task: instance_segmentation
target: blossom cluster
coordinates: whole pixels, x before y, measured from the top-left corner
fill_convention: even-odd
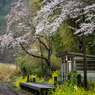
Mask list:
[[[92,34],[95,29],[95,4],[84,6],[84,3],[80,0],[43,0],[41,6],[42,4],[41,10],[36,13],[38,13],[37,16],[33,17],[30,16],[32,16],[31,13],[32,8],[28,7],[26,3],[25,3],[20,0],[16,1],[18,2],[13,3],[10,11],[6,17],[7,27],[7,33],[0,38],[1,42],[1,45],[0,45],[3,49],[5,47],[9,48],[13,48],[18,47],[18,49],[22,49],[21,48],[20,44],[23,44],[24,47],[29,46],[30,42],[31,42],[37,38],[37,34],[41,33],[42,32],[49,33],[49,35],[56,32],[63,22],[64,22],[70,19],[74,19],[76,23],[79,23],[79,28],[76,28],[71,26],[68,27],[72,29],[75,31],[74,34],[78,34],[82,35],[83,31],[85,35]],[[85,17],[84,21],[83,18],[83,17]]]
[[[34,21],[35,25],[37,23],[36,29],[36,33],[39,33],[45,30],[47,30],[51,33],[53,32],[55,33],[63,22],[69,19],[73,19],[72,18],[76,20],[76,23],[82,20],[82,16],[84,15],[86,19],[84,20],[86,21],[81,22],[80,25],[80,29],[75,29],[74,27],[75,31],[75,34],[77,34],[81,32],[83,33],[84,32],[86,34],[93,33],[93,32],[95,29],[95,15],[93,11],[95,11],[95,4],[90,5],[83,7],[84,2],[83,4],[82,0],[80,3],[80,0],[79,1],[75,0],[52,0],[51,2],[47,2],[47,4],[43,6],[42,7],[40,11],[38,11],[38,15],[35,17]],[[55,14],[54,16],[54,12],[56,12]],[[43,1],[46,2],[46,0]],[[86,22],[89,21],[89,23]]]
[[[19,1],[13,3],[10,11],[5,18],[5,19],[7,23],[7,29],[6,34],[1,36],[0,38],[1,42],[1,48],[6,48],[4,47],[11,48],[12,48],[16,51],[20,50],[21,48],[20,44],[23,44],[23,46],[27,46],[29,42],[30,39],[32,39],[31,33],[32,29],[31,27],[32,27],[31,23],[30,19],[31,21],[30,16],[31,12],[26,3],[25,3],[20,0],[17,0]]]

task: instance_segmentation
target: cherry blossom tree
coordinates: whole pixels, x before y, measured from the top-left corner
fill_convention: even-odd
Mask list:
[[[48,32],[47,31],[51,33],[55,33],[61,25],[64,22],[68,20],[69,28],[71,28],[72,32],[72,35],[76,44],[80,51],[82,51],[80,47],[81,47],[81,41],[80,39],[77,44],[76,40],[77,39],[75,39],[73,34],[78,34],[79,36],[83,35],[83,31],[85,35],[92,34],[94,32],[95,28],[95,11],[94,13],[95,7],[95,3],[94,3],[91,5],[85,5],[83,1],[82,3],[82,0],[49,0],[49,3],[48,0],[44,0],[42,3],[42,7],[40,11],[38,11],[38,15],[35,17],[34,22],[36,26],[36,33],[40,33],[40,32],[44,31]],[[70,22],[73,22],[74,25],[72,26]],[[85,18],[84,20],[82,19]],[[80,44],[78,44],[79,42]]]
[[[36,30],[35,29],[35,25],[33,23],[33,19],[36,14],[37,13],[33,10],[31,10],[35,7],[34,6],[28,7],[28,6],[27,2],[22,2],[22,0],[18,0],[18,1],[13,3],[10,11],[6,17],[5,20],[6,18],[7,25],[7,29],[6,34],[5,34],[0,37],[1,43],[0,45],[2,49],[4,48],[11,49],[9,48],[13,49],[15,54],[20,50],[22,49],[28,54],[31,56],[38,58],[41,58],[45,60],[47,64],[49,71],[50,74],[50,70],[51,66],[50,63],[50,59],[52,52],[52,44],[50,39],[49,41],[49,38],[43,35],[37,34],[37,35],[35,34]],[[43,48],[43,46],[45,50],[43,51],[47,51],[47,56],[44,56],[40,50],[41,49],[37,48],[33,45],[37,40],[40,44],[40,48]],[[38,55],[33,54],[33,51],[38,52]],[[47,42],[46,44],[42,39],[46,40]]]
[[[42,57],[46,62],[50,62],[50,60],[49,60],[43,56],[35,55],[32,53],[32,49],[31,48],[33,47],[31,43],[33,43],[38,40],[40,39],[38,38],[43,36],[39,35],[39,34],[43,32],[47,34],[47,35],[51,35],[55,33],[62,24],[63,22],[68,21],[68,27],[71,28],[72,34],[73,37],[75,42],[78,47],[82,47],[77,43],[75,38],[74,35],[76,35],[80,36],[80,39],[82,39],[81,35],[88,35],[94,33],[95,29],[95,11],[94,13],[95,7],[95,3],[94,3],[91,5],[85,5],[83,1],[81,0],[43,0],[41,4],[41,10],[39,11],[38,12],[37,16],[33,14],[32,16],[31,12],[32,8],[28,8],[26,2],[25,4],[19,0],[18,1],[18,2],[13,3],[11,9],[11,10],[9,13],[6,17],[7,25],[7,33],[0,38],[1,42],[1,47],[3,48],[5,47],[10,48],[14,48],[15,51],[17,51],[21,49],[23,49],[25,52],[34,57],[40,58]],[[42,43],[44,42],[39,41],[47,50],[48,52],[48,56],[51,56],[52,52],[50,49],[51,49],[50,41],[48,40],[49,42],[49,46],[47,47],[48,46]],[[80,51],[83,51],[83,49],[79,48]],[[77,42],[81,43],[82,41],[80,40]],[[45,38],[44,35],[43,38]]]
[[[36,27],[36,34],[37,34],[43,31],[46,32],[52,33],[56,33],[56,32],[62,24],[63,22],[68,21],[68,27],[71,28],[73,38],[74,38],[75,43],[80,51],[84,53],[84,85],[87,89],[87,80],[86,63],[86,55],[85,38],[85,34],[86,36],[93,33],[94,33],[95,29],[95,3],[94,3],[91,5],[85,5],[85,3],[81,0],[44,0],[42,3],[42,7],[40,11],[38,11],[38,15],[34,18],[34,22]],[[78,38],[78,44],[74,36],[75,35],[81,36],[79,37]]]
[[[75,29],[75,34],[77,34],[81,32],[81,34],[84,30],[85,34],[87,34],[92,33],[94,30],[95,26],[94,17],[95,19],[95,14],[93,12],[95,9],[95,4],[94,4],[87,6],[83,7],[84,5],[84,3],[80,0],[51,0],[51,2],[48,2],[48,0],[45,0],[41,3],[47,2],[47,4],[42,7],[40,11],[38,11],[38,15],[35,17],[34,22],[35,24],[35,20],[37,24],[38,22],[39,24],[38,23],[36,29],[36,33],[38,33],[42,31],[47,29],[48,30],[51,32],[53,32],[53,33],[57,31],[57,30],[63,22],[67,20],[68,19],[72,19],[70,18],[76,19],[76,23],[77,23],[82,20],[82,15],[85,15],[86,18],[84,22],[80,22],[82,23],[78,26],[81,28],[77,29],[73,28]],[[86,21],[90,21],[89,23]],[[72,28],[71,26],[70,28]]]

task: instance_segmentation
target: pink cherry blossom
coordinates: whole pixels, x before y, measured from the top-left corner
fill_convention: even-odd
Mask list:
[[[92,11],[94,11],[95,11],[95,4],[89,5],[84,7],[84,8],[82,7],[84,3],[81,1],[80,3],[80,0],[79,1],[77,0],[66,0],[68,1],[64,0],[52,0],[49,2],[46,0],[45,0],[41,3],[44,3],[45,1],[45,6],[44,4],[39,12],[38,10],[38,15],[34,18],[34,22],[36,27],[36,34],[37,34],[45,30],[45,29],[49,31],[47,32],[54,33],[55,33],[64,21],[68,20],[69,19],[76,19],[76,23],[81,21],[82,19],[82,15],[85,15],[86,19],[85,18],[85,22],[84,22],[80,24],[80,28],[82,29],[75,29],[75,34],[78,34],[79,32],[83,32],[84,30],[85,34],[89,34],[93,33],[93,32],[95,29],[95,16],[94,12]],[[60,9],[59,14],[54,15],[54,11],[55,12],[57,13],[58,9]],[[87,23],[86,20],[87,21],[90,20],[90,23]],[[80,18],[77,17],[81,16],[80,17]],[[83,10],[84,12],[81,11]],[[92,12],[93,12],[93,13],[90,13]],[[73,28],[74,30],[74,27]]]

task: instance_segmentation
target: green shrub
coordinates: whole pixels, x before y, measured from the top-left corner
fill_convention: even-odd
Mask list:
[[[68,83],[71,83],[73,85],[78,84],[78,76],[82,74],[80,73],[79,73],[74,70],[75,71],[72,71],[69,73],[70,77],[70,82]]]
[[[61,86],[61,88],[56,88],[55,91],[52,90],[52,91],[48,92],[49,94],[48,95],[95,95],[95,86],[94,87],[93,90],[84,90],[84,88],[81,87],[74,86],[70,84],[68,87],[66,84]],[[50,94],[51,93],[51,94]]]

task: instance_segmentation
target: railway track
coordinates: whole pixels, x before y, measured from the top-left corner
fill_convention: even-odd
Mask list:
[[[4,84],[0,84],[0,95],[20,95],[18,93],[13,90],[9,87]]]

